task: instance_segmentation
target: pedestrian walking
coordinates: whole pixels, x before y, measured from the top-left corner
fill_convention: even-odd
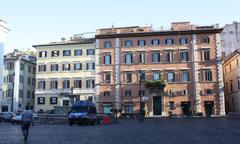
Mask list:
[[[29,132],[29,129],[32,123],[32,126],[34,126],[33,119],[33,115],[31,111],[27,110],[26,110],[22,112],[22,126],[21,124],[22,131],[23,137],[24,135],[24,140],[27,140]]]

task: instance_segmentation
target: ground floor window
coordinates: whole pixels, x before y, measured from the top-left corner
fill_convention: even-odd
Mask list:
[[[69,106],[69,100],[63,100],[63,106]]]
[[[107,105],[103,105],[103,113],[111,113],[112,105],[110,104],[105,104]]]
[[[45,104],[45,97],[38,97],[38,104]]]
[[[134,108],[133,104],[125,104],[125,113],[133,113],[134,112]]]
[[[7,105],[3,105],[1,109],[2,109],[2,112],[8,112],[8,106]]]

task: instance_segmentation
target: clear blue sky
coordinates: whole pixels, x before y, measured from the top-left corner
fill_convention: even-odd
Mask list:
[[[159,0],[79,0],[4,0],[0,0],[0,18],[4,19],[7,22],[8,26],[11,30],[8,34],[5,52],[9,52],[14,49],[31,48],[32,45],[37,44],[41,44],[59,40],[63,37],[69,38],[71,35],[86,32],[94,32],[96,29],[101,28],[111,27],[112,23],[116,26],[127,26],[138,25],[142,26],[149,25],[153,25],[153,27],[161,27],[159,26],[169,27],[171,22],[180,21],[189,21],[192,23],[202,25],[209,25],[218,23],[223,26],[227,23],[231,23],[234,21],[240,21],[240,0]]]

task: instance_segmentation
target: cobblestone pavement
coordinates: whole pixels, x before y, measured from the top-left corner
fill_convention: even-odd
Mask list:
[[[61,124],[38,124],[31,128],[29,138],[26,144],[174,144],[178,143],[191,144],[240,144],[240,117],[227,117],[223,118],[177,118],[170,119],[166,118],[161,118],[147,119],[143,123],[133,119],[119,120],[119,123],[107,125],[83,126],[76,125],[72,126]],[[13,125],[9,123],[0,123],[0,144],[18,144],[24,143],[21,133],[20,125]]]

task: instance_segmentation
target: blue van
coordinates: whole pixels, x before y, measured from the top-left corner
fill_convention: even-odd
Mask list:
[[[94,125],[97,121],[97,113],[95,104],[91,102],[85,101],[77,101],[72,107],[70,112],[69,113],[68,117],[69,121],[69,125],[72,126],[72,125],[77,123],[78,124],[92,124]]]

